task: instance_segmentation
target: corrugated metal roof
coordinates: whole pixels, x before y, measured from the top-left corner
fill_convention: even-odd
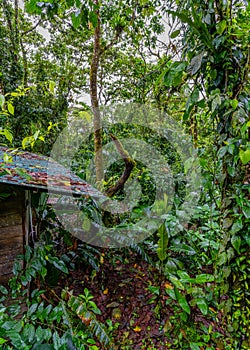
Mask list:
[[[49,175],[48,172],[48,165],[52,160],[44,156],[18,150],[9,149],[5,147],[0,147],[0,183],[19,186],[32,189],[36,189],[48,192],[48,184],[50,192],[68,195],[89,196],[96,198],[102,197],[102,194],[73,173],[58,163],[54,162],[55,165],[49,167]],[[6,162],[6,158],[11,157],[12,161]]]

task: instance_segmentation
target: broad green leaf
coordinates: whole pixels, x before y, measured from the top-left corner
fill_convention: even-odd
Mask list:
[[[188,98],[186,105],[186,107],[185,107],[187,112],[188,112],[189,114],[192,109],[194,105],[195,105],[199,98],[199,89],[197,88],[196,87]]]
[[[38,140],[37,139],[40,133],[40,130],[36,131],[36,132],[33,136],[34,140]]]
[[[33,303],[35,304],[32,304],[28,310],[27,315],[29,317],[36,312],[36,311],[38,307],[38,303]]]
[[[158,232],[159,239],[158,243],[157,252],[158,258],[162,261],[164,261],[167,257],[167,253],[168,243],[169,239],[167,230],[164,223],[159,227]]]
[[[94,29],[97,25],[98,21],[97,13],[95,11],[91,11],[89,14],[89,22],[93,25]]]
[[[80,10],[76,10],[78,11],[72,13],[71,16],[73,26],[76,30],[81,24],[81,17]]]
[[[176,272],[177,268],[177,266],[174,260],[172,259],[174,258],[171,258],[167,259],[167,260],[164,265],[166,266],[164,266],[165,272],[166,274],[171,273],[172,273]]]
[[[40,14],[42,10],[41,11],[41,7],[37,6],[38,1],[36,0],[28,0],[30,1],[25,1],[25,8],[28,13],[36,14]],[[42,5],[42,2],[41,3]]]
[[[197,276],[196,275],[195,282],[197,283],[201,283],[210,282],[214,281],[214,276],[209,274],[201,274]]]
[[[180,33],[180,30],[175,30],[175,31],[171,33],[170,38],[173,39],[177,37]]]
[[[198,307],[202,313],[203,315],[207,315],[208,311],[208,307],[207,303],[205,299],[198,299],[197,298],[196,303]]]
[[[1,108],[3,108],[5,103],[5,99],[4,95],[0,94],[0,104]]]
[[[193,342],[191,342],[190,345],[191,350],[200,350],[200,348],[198,344]]]
[[[235,171],[236,171],[235,167],[235,163],[233,166],[228,165],[228,169],[226,170],[228,170],[228,174],[232,177],[235,175]]]
[[[191,103],[193,104],[197,102],[199,98],[199,89],[197,88],[195,88],[192,93],[191,96]]]
[[[238,254],[240,251],[241,241],[241,237],[237,236],[238,235],[233,235],[231,238],[231,243],[233,247],[236,251]]]
[[[6,163],[10,163],[14,161],[13,160],[12,156],[8,155],[10,154],[4,153],[3,157],[3,161]]]
[[[40,328],[40,331],[39,335],[44,342],[44,340],[46,341],[50,340],[52,336],[52,333],[50,329],[48,328]],[[37,333],[36,334],[37,336]]]
[[[250,163],[250,149],[245,150],[247,151],[240,150],[239,155],[240,158],[243,164],[246,165],[249,161]]]
[[[231,229],[231,232],[234,234],[242,229],[243,225],[241,221],[236,221],[233,225]]]
[[[211,109],[212,113],[214,112],[217,107],[221,105],[221,99],[220,95],[216,95],[212,101],[212,104]]]
[[[74,0],[66,0],[66,2],[68,6],[69,9],[71,6],[74,6]],[[76,6],[78,6],[77,3]]]
[[[176,300],[176,297],[174,289],[171,289],[167,288],[165,289],[167,294],[174,300]]]
[[[207,13],[203,20],[204,20],[205,23],[210,25],[211,23],[211,14]]]
[[[44,330],[41,326],[38,326],[37,330],[36,328],[36,333],[35,333],[37,340],[38,343],[44,340],[45,339],[44,336],[45,335]]]
[[[8,340],[1,338],[0,339],[0,345],[1,345],[7,342]]]
[[[29,324],[25,325],[25,326],[23,330],[24,337],[26,337],[31,344],[33,340],[35,335],[35,328],[32,324]]]
[[[217,156],[218,154],[218,158],[223,158],[224,156],[227,152],[227,146],[222,146],[219,150]]]
[[[160,295],[160,288],[157,286],[148,286],[148,290],[152,293],[158,295]]]
[[[49,84],[49,89],[52,94],[54,94],[55,90],[56,83],[54,81],[50,81]]]
[[[67,267],[66,267],[64,262],[59,260],[58,258],[54,257],[52,258],[50,258],[50,262],[52,262],[55,267],[61,271],[65,273],[68,273],[68,271]]]
[[[186,299],[185,295],[179,292],[177,288],[175,288],[175,291],[176,299],[183,310],[189,314],[190,314],[190,311],[191,313],[190,307]]]
[[[88,122],[91,122],[92,118],[90,114],[88,112],[84,111],[80,111],[79,114],[80,117]]]
[[[168,70],[167,71],[164,76],[164,84],[169,87],[173,86],[177,86],[181,83],[183,74],[186,67],[186,64],[183,62],[177,62],[179,61],[172,63]]]
[[[233,219],[229,217],[227,219],[226,217],[223,221],[223,228],[228,229],[232,226],[233,222]]]
[[[248,220],[250,217],[250,207],[248,207],[244,206],[242,209],[244,215]]]
[[[238,100],[234,99],[232,100],[231,101],[231,105],[233,109],[236,109],[238,106]]]
[[[48,271],[47,270],[43,265],[40,272],[40,273],[43,278],[45,278],[45,276],[46,276]]]
[[[179,270],[178,269],[177,273],[181,280],[181,282],[186,283],[190,283],[194,282],[194,279],[189,276],[187,272]]]
[[[18,333],[19,332],[21,331],[22,327],[22,321],[7,321],[5,322],[0,326],[7,331],[10,330],[12,330]]]
[[[217,262],[217,265],[220,266],[226,263],[227,261],[227,254],[224,252],[223,252],[219,254]]]
[[[216,27],[218,33],[221,34],[224,32],[227,26],[227,24],[226,20],[223,20],[217,24]]]
[[[4,134],[7,140],[11,143],[12,143],[13,139],[13,135],[12,134],[8,129],[4,129]]]
[[[246,234],[244,238],[247,244],[250,245],[250,234]]]
[[[14,106],[9,102],[7,102],[7,106],[8,112],[12,115],[14,115]]]
[[[173,276],[170,276],[169,278],[172,283],[173,283],[175,287],[181,289],[181,290],[185,290],[185,288],[182,282],[177,278]]]
[[[232,156],[234,154],[235,146],[234,144],[229,144],[228,147],[228,151]]]
[[[8,295],[8,290],[2,285],[0,285],[0,292],[5,295]]]
[[[18,331],[17,331],[13,329],[6,331],[6,334],[10,339],[13,346],[18,349],[22,349],[23,347],[24,342],[23,341]]]
[[[29,136],[30,137],[25,137],[22,141],[22,148],[24,149],[31,144],[31,143],[33,139],[33,138]]]

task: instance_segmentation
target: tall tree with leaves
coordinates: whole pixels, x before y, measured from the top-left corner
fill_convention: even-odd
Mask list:
[[[100,73],[99,71],[101,58],[103,63],[105,57],[108,57],[107,53],[112,49],[127,46],[131,45],[132,42],[139,42],[142,38],[142,32],[146,21],[152,21],[152,30],[154,26],[157,27],[157,18],[155,14],[156,1],[136,1],[132,0],[124,2],[116,1],[112,3],[112,7],[109,2],[90,1],[83,5],[80,1],[70,1],[66,2],[58,0],[52,3],[48,1],[41,3],[34,1],[27,1],[26,8],[28,12],[41,15],[43,17],[45,13],[52,22],[54,18],[65,21],[65,28],[67,28],[69,23],[75,32],[75,35],[79,37],[79,35],[88,36],[88,40],[92,46],[92,54],[90,55],[85,51],[82,56],[88,56],[89,68],[89,88],[91,101],[91,105],[94,117],[94,142],[96,179],[99,184],[103,179],[102,150],[102,130],[100,108],[99,109],[100,97],[99,89]],[[119,178],[119,187],[124,186],[124,178]],[[128,171],[128,165],[133,163],[125,161],[125,171]],[[152,31],[148,30],[148,38],[150,38]],[[158,24],[158,32],[162,29]],[[118,153],[122,149],[119,144]],[[119,142],[117,139],[115,143],[117,146]]]

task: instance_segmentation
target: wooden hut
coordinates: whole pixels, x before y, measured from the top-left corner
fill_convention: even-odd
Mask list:
[[[13,265],[17,255],[24,253],[24,247],[29,244],[33,229],[32,218],[31,198],[34,192],[48,192],[48,178],[49,176],[50,186],[49,191],[60,194],[73,196],[98,196],[98,192],[85,182],[59,164],[54,162],[52,167],[53,173],[48,175],[48,165],[51,160],[47,157],[27,152],[0,147],[0,284],[4,283],[11,277]]]

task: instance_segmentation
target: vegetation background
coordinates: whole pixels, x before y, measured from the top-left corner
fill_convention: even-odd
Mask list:
[[[139,179],[142,189],[141,201],[131,216],[111,217],[99,212],[92,202],[83,202],[81,209],[91,217],[100,216],[107,225],[128,225],[137,220],[154,199],[154,183],[144,164],[133,164],[132,156],[126,157],[131,161],[116,163],[104,173],[100,148],[112,139],[110,132],[101,128],[100,105],[129,102],[154,107],[181,122],[198,152],[202,176],[202,194],[192,219],[183,226],[176,215],[185,195],[185,174],[183,164],[164,139],[158,138],[147,130],[130,129],[121,124],[110,131],[117,142],[124,136],[139,134],[170,160],[175,171],[176,191],[173,208],[169,216],[156,232],[143,242],[118,250],[109,250],[88,245],[71,236],[58,222],[51,207],[46,204],[46,194],[34,199],[34,206],[41,219],[38,223],[39,239],[33,247],[26,247],[24,271],[20,260],[16,262],[9,285],[1,287],[0,324],[0,342],[2,349],[193,349],[250,349],[250,299],[249,284],[250,262],[250,186],[250,121],[249,116],[250,6],[248,1],[209,1],[190,0],[185,2],[166,0],[91,1],[71,0],[26,1],[22,10],[19,1],[0,0],[0,122],[0,144],[48,155],[57,137],[71,116],[81,116],[83,125],[93,122],[95,130],[87,145],[83,146],[76,155],[73,169],[81,178],[86,179],[86,170],[91,159],[95,157],[96,179],[110,196],[119,200],[124,198],[124,168],[130,177]],[[91,96],[89,105],[81,99],[83,93]],[[47,38],[40,34],[42,29],[49,34]],[[24,303],[27,309],[22,314],[21,307]],[[115,186],[122,177],[121,186]]]

